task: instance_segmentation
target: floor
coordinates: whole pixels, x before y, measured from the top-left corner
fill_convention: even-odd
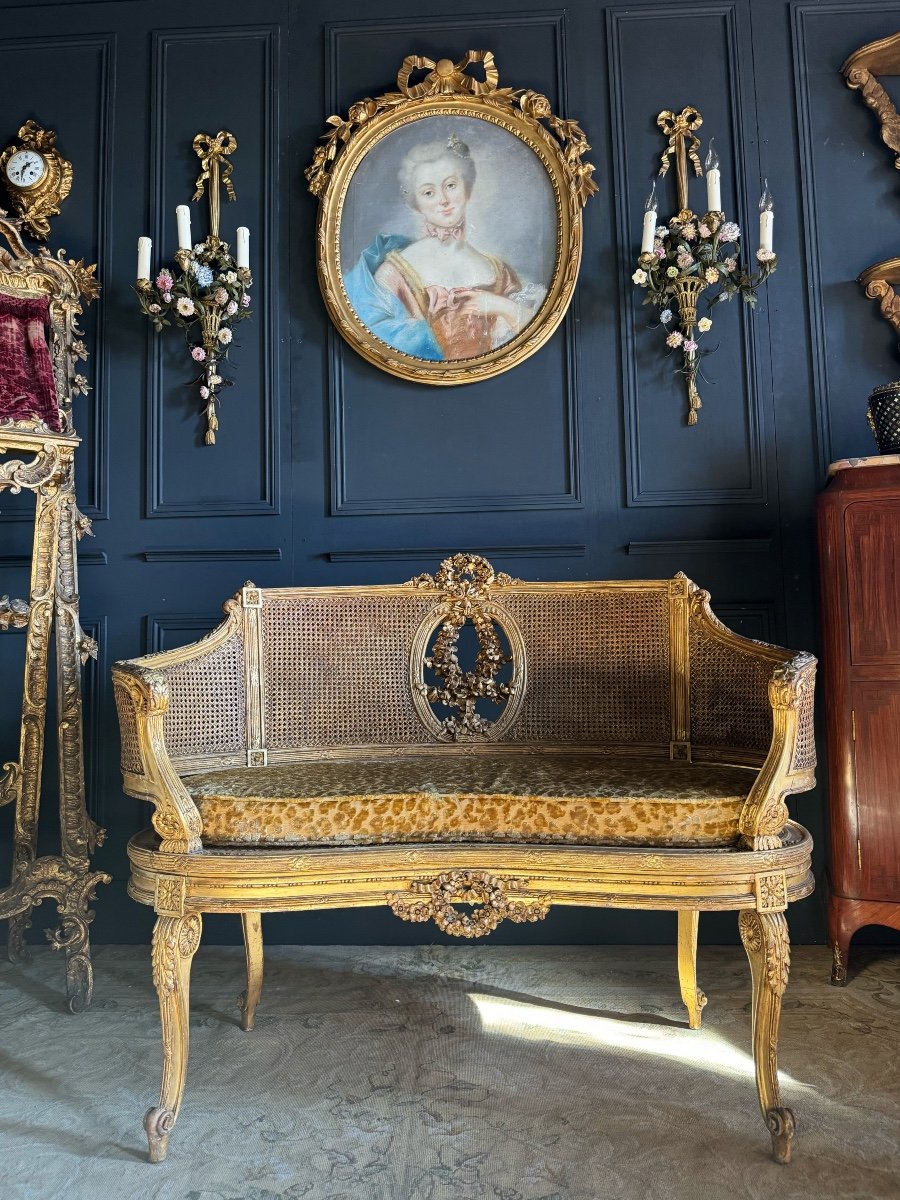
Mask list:
[[[793,1165],[781,1168],[768,1158],[769,1139],[757,1109],[749,1042],[748,968],[740,948],[702,948],[700,981],[710,998],[700,1033],[686,1029],[671,947],[488,947],[278,947],[268,950],[266,983],[254,1033],[241,1033],[232,1000],[243,986],[240,949],[202,946],[193,964],[192,1057],[186,1096],[166,1164],[148,1165],[140,1119],[156,1098],[160,1065],[158,1017],[146,948],[97,946],[95,1001],[90,1012],[72,1017],[63,1008],[61,959],[42,948],[28,967],[0,966],[0,1194],[4,1200],[500,1200],[767,1200],[900,1198],[900,953],[861,947],[847,989],[829,986],[829,955],[822,947],[796,947],[783,1018],[780,1052],[783,1098],[796,1112],[799,1127]]]

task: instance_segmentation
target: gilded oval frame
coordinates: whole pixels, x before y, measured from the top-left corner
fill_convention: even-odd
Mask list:
[[[343,338],[366,360],[396,377],[438,386],[459,385],[498,375],[530,357],[548,340],[566,314],[577,280],[582,248],[581,208],[596,188],[591,164],[580,161],[589,146],[577,123],[555,117],[545,96],[529,90],[497,87],[497,72],[491,52],[471,50],[460,63],[409,56],[402,65],[397,81],[400,91],[354,103],[346,119],[334,116],[306,174],[310,189],[320,200],[317,228],[317,274],[328,314]],[[532,320],[517,334],[498,347],[475,357],[450,360],[428,360],[400,351],[377,336],[356,313],[345,290],[340,257],[341,223],[348,191],[356,171],[365,156],[394,131],[433,116],[475,118],[513,134],[534,152],[551,182],[557,217],[556,255],[547,294]],[[411,86],[410,74],[421,69],[428,72],[423,82]],[[480,64],[486,77],[481,81],[468,74],[472,64]]]

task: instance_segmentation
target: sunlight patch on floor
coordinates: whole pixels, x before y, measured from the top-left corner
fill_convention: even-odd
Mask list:
[[[594,1044],[677,1060],[721,1073],[753,1078],[755,1073],[752,1055],[737,1048],[713,1031],[669,1028],[568,1011],[550,1006],[533,1004],[474,993],[469,995],[478,1009],[484,1028],[510,1036],[555,1037],[555,1040]],[[781,1071],[780,1081],[794,1088],[808,1088]]]

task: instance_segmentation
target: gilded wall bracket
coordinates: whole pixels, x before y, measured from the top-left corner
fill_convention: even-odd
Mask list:
[[[895,153],[895,167],[900,169],[900,116],[891,98],[878,79],[878,75],[889,76],[900,75],[900,31],[885,38],[862,46],[847,58],[841,69],[849,88],[859,90],[865,102],[875,113],[879,121],[882,141]]]

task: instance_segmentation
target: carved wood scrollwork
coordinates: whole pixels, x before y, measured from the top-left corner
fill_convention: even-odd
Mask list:
[[[434,921],[438,928],[452,936],[471,938],[489,935],[505,919],[518,923],[539,921],[546,916],[550,905],[549,896],[525,897],[508,894],[524,891],[528,886],[528,879],[495,877],[486,872],[454,870],[431,879],[411,882],[407,892],[388,893],[387,903],[399,918],[411,922]],[[461,912],[453,905],[462,903],[480,905],[473,913]]]
[[[886,38],[862,46],[847,58],[841,69],[849,88],[859,90],[865,102],[875,113],[880,123],[882,141],[896,154],[895,167],[900,168],[900,117],[890,97],[875,75],[900,75],[900,31]]]
[[[482,736],[496,736],[502,726],[476,712],[477,701],[484,699],[505,707],[501,719],[503,728],[511,722],[522,696],[525,664],[524,643],[511,617],[492,601],[491,586],[507,587],[521,582],[504,573],[496,573],[490,563],[479,555],[458,554],[444,561],[434,576],[422,574],[404,586],[438,590],[444,593],[438,608],[421,624],[411,651],[411,685],[416,708],[425,725],[445,741]],[[473,671],[464,671],[458,659],[458,645],[462,628],[471,620],[479,647]],[[429,707],[435,703],[458,711],[439,722]],[[497,676],[507,662],[513,662],[513,676],[509,683],[498,682]],[[495,625],[499,624],[511,643],[512,655],[505,654]],[[422,667],[430,668],[441,682],[429,685],[422,677]],[[426,653],[429,640],[437,627],[441,626],[430,655]]]
[[[845,61],[841,69],[849,88],[859,91],[864,101],[874,112],[879,120],[881,139],[895,154],[894,168],[900,169],[900,116],[889,94],[879,81],[876,75],[893,76],[900,75],[900,31],[886,38],[862,46]],[[900,338],[900,301],[895,292],[896,285],[900,284],[900,258],[893,258],[870,266],[858,276],[858,283],[864,288],[867,298],[879,300],[881,314],[891,325]]]

